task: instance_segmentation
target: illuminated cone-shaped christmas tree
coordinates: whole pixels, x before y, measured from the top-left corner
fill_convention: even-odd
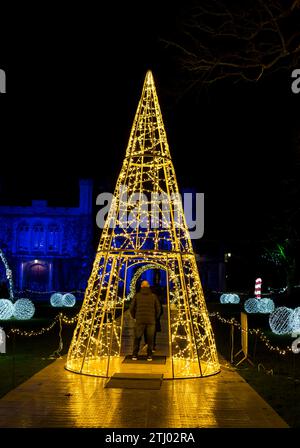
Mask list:
[[[103,229],[96,257],[86,291],[83,304],[68,354],[67,369],[80,373],[107,377],[113,373],[116,360],[121,359],[122,347],[122,333],[124,321],[124,305],[128,296],[128,285],[133,273],[145,266],[156,267],[166,272],[168,322],[169,334],[169,358],[171,365],[172,377],[197,377],[210,375],[219,371],[219,366],[213,333],[209,319],[189,232],[186,224],[174,169],[171,158],[152,73],[149,71],[146,76],[141,97],[135,117],[123,165],[117,182],[113,201]]]

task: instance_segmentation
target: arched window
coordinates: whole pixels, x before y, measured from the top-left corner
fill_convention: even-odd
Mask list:
[[[48,252],[59,252],[60,248],[60,229],[58,225],[54,224],[48,226]]]
[[[41,224],[34,224],[32,228],[32,239],[31,237],[32,245],[32,249],[33,251],[44,252],[45,250],[45,235],[44,226]]]
[[[23,252],[29,251],[30,249],[30,228],[28,223],[24,222],[23,222],[18,226],[17,231],[17,250]]]

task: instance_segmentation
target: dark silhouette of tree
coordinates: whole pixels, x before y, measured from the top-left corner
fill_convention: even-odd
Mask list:
[[[299,266],[300,260],[299,256],[300,244],[300,188],[299,179],[300,175],[299,171],[300,165],[300,131],[295,137],[295,163],[289,174],[280,182],[279,191],[276,195],[276,207],[273,212],[272,216],[270,216],[268,238],[269,243],[265,248],[263,258],[277,269],[275,270],[284,272],[286,280],[287,292],[290,295],[294,286],[300,282],[299,273]]]
[[[231,79],[238,81],[256,82],[264,76],[280,70],[289,70],[300,64],[300,0],[243,0],[243,2],[237,2],[226,0],[201,0],[188,10],[182,24],[182,31],[178,40],[163,40],[167,46],[177,50],[180,64],[192,84],[208,85],[223,79]]]

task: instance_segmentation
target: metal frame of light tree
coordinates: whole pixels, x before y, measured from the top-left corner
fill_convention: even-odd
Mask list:
[[[120,358],[122,351],[122,339],[124,308],[128,271],[136,266],[154,265],[166,271],[167,277],[169,341],[169,354],[172,360],[172,377],[177,378],[206,376],[219,372],[219,365],[212,328],[209,320],[195,257],[181,202],[175,173],[170,154],[166,135],[152,73],[148,72],[146,76],[141,97],[134,120],[124,161],[115,189],[114,198],[103,229],[81,311],[68,354],[66,368],[79,373],[108,377],[113,370],[114,361]],[[153,210],[153,198],[163,195],[161,202],[157,201]],[[129,199],[133,193],[137,194],[139,201]],[[123,193],[125,185],[127,196],[125,201]]]

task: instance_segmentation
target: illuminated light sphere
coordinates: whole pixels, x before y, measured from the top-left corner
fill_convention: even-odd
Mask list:
[[[292,332],[292,320],[293,310],[289,308],[285,307],[278,307],[280,308],[276,308],[274,312],[270,314],[269,319],[269,324],[271,329],[273,333],[280,335],[287,334]]]
[[[53,307],[61,307],[63,306],[63,302],[62,301],[63,295],[60,293],[53,293],[50,298],[50,302]]]
[[[293,353],[298,354],[300,353],[300,337],[298,337],[298,338],[294,340],[291,347],[293,352]]]
[[[32,318],[35,312],[35,307],[31,300],[25,298],[21,298],[16,301],[14,305],[14,317],[19,320],[27,320]]]
[[[13,315],[14,311],[14,305],[10,300],[6,299],[0,299],[0,320],[6,320],[10,319]]]
[[[227,294],[222,294],[220,297],[220,302],[221,304],[225,304],[228,303],[227,300]]]
[[[249,299],[247,299],[244,304],[244,308],[247,313],[257,313],[259,312],[258,307],[258,301],[261,299],[251,298]]]
[[[76,302],[76,298],[73,294],[69,293],[67,293],[62,296],[62,305],[66,307],[72,307],[74,306]]]
[[[294,309],[291,317],[291,325],[292,333],[296,333],[300,334],[300,307],[298,307]]]
[[[228,294],[222,294],[220,297],[220,303],[225,304],[231,303],[232,304],[238,304],[240,301],[239,295],[231,293],[226,293]]]
[[[272,313],[275,309],[275,305],[272,299],[268,298],[261,298],[263,299],[258,299],[257,302],[258,311],[259,313],[268,314]]]

